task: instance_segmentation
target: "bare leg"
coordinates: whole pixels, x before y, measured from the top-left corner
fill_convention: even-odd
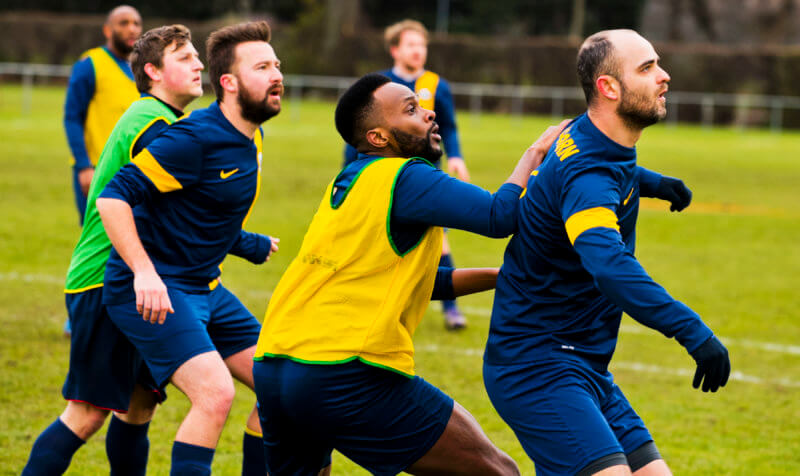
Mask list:
[[[171,378],[172,383],[188,397],[191,403],[191,408],[179,428],[175,440],[184,443],[207,448],[215,448],[233,402],[235,391],[230,373],[218,352],[212,351],[195,356],[187,361],[178,368]]]
[[[663,459],[659,459],[652,461],[632,474],[635,476],[672,476],[671,471]]]
[[[616,465],[604,469],[598,472],[594,473],[594,476],[630,476],[631,474],[630,468],[626,465]]]
[[[492,444],[472,415],[456,402],[444,433],[429,452],[405,471],[417,475],[447,474],[452,475],[519,475],[519,470],[515,462],[507,455]]]
[[[109,410],[100,409],[84,402],[72,401],[68,401],[65,409],[59,418],[72,432],[80,438],[85,441],[98,431],[103,425],[110,412]]]
[[[253,365],[253,358],[255,351],[255,346],[253,346],[228,357],[224,361],[232,376],[237,380],[248,386],[252,390],[254,390]],[[253,432],[260,434],[262,432],[256,405],[248,416],[247,424],[247,428]]]

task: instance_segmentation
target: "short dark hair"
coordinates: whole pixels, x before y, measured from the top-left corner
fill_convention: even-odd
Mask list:
[[[601,32],[593,35],[586,39],[579,50],[577,58],[577,75],[585,96],[587,104],[590,105],[597,95],[595,84],[598,77],[603,74],[608,74],[619,79],[618,63],[614,55],[614,50],[613,46],[605,32]]]
[[[163,67],[163,59],[166,48],[174,43],[174,49],[180,48],[191,41],[191,31],[181,23],[167,26],[163,26],[149,30],[137,40],[133,47],[130,59],[136,85],[138,91],[143,93],[149,91],[153,82],[144,69],[147,63],[153,64],[157,68]]]
[[[357,148],[361,142],[366,131],[366,120],[369,116],[374,103],[374,92],[380,87],[390,82],[391,79],[383,75],[375,73],[370,73],[360,78],[346,90],[339,100],[335,112],[335,124],[337,130],[345,142]]]
[[[223,92],[219,82],[222,75],[230,73],[236,60],[235,49],[238,44],[252,41],[269,42],[271,38],[271,31],[267,22],[262,20],[243,23],[221,28],[211,33],[206,43],[207,57],[210,81],[216,96],[217,100],[222,100]]]

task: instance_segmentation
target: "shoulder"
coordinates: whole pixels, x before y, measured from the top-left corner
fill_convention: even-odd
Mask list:
[[[73,78],[85,76],[94,76],[94,66],[91,57],[87,56],[88,52],[85,52],[74,64],[71,73],[71,77]]]

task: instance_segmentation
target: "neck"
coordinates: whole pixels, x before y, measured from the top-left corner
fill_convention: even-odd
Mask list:
[[[160,85],[153,85],[148,93],[176,109],[183,111],[194,98],[190,97],[182,97],[172,94],[168,91],[160,87]]]
[[[590,107],[587,112],[592,123],[605,135],[613,141],[621,145],[632,149],[642,134],[642,129],[632,129],[617,115],[615,111],[608,107]]]
[[[255,135],[255,131],[258,129],[259,125],[251,122],[245,119],[241,116],[241,110],[235,98],[230,97],[226,100],[224,99],[218,103],[220,108],[225,118],[240,132],[249,139],[253,139]]]
[[[129,54],[124,54],[114,48],[113,44],[109,41],[106,46],[114,55],[126,61],[130,60],[129,59]]]
[[[393,68],[393,72],[398,76],[404,79],[414,79],[420,75],[424,70],[424,68],[410,69],[406,66],[396,62]]]

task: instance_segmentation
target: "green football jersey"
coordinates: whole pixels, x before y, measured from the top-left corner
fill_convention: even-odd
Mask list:
[[[106,263],[112,246],[104,228],[96,206],[96,201],[99,195],[118,170],[131,161],[133,148],[137,140],[149,127],[160,121],[170,124],[177,120],[175,113],[166,105],[152,96],[146,96],[132,103],[116,124],[105,145],[98,161],[88,195],[82,233],[73,253],[66,279],[65,293],[77,293],[102,286],[104,277]]]

